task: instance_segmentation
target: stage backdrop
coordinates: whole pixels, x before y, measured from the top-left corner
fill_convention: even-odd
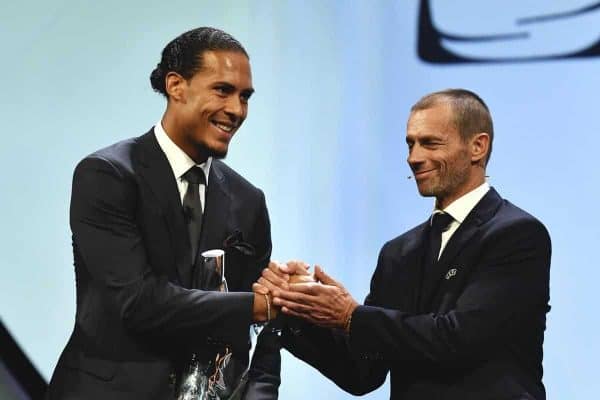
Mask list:
[[[406,163],[405,124],[410,106],[424,93],[450,87],[463,87],[476,91],[489,103],[495,122],[496,138],[489,168],[490,182],[504,196],[541,219],[551,232],[553,243],[551,303],[545,346],[545,381],[550,399],[591,399],[600,391],[597,373],[599,320],[597,310],[600,270],[596,259],[600,242],[598,142],[600,120],[598,116],[600,12],[598,1],[342,1],[117,1],[26,1],[4,3],[0,19],[0,43],[2,48],[1,145],[0,317],[47,379],[73,326],[75,298],[68,211],[72,171],[78,160],[93,151],[121,139],[142,134],[160,119],[166,101],[150,89],[148,77],[166,43],[183,31],[208,24],[231,32],[245,45],[251,57],[256,93],[251,102],[248,120],[233,141],[227,162],[265,191],[272,222],[275,260],[298,258],[321,265],[361,300],[366,294],[379,249],[384,242],[423,221],[432,207],[432,199],[419,197]],[[325,378],[284,352],[281,399],[327,398],[332,400],[350,397]],[[365,398],[388,399],[388,384]]]

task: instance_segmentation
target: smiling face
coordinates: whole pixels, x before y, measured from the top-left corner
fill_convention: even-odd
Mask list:
[[[407,126],[407,134],[406,139],[409,149],[408,162],[413,172],[420,194],[424,196],[436,196],[437,207],[443,209],[455,200],[482,184],[484,180],[483,170],[477,167],[482,156],[475,154],[478,150],[471,140],[463,140],[453,122],[453,116],[451,106],[445,103],[440,103],[428,108],[415,111],[411,114]],[[474,136],[473,141],[479,140]]]
[[[175,72],[170,72],[166,78],[166,88],[169,95],[169,102],[162,122],[166,132],[179,147],[198,163],[205,161],[207,157],[222,158],[226,156],[230,140],[246,118],[248,110],[248,101],[253,92],[251,72],[249,60],[243,53],[235,51],[205,51],[202,55],[202,68],[187,80]]]

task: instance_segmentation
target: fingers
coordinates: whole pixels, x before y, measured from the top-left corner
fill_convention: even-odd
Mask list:
[[[283,279],[287,279],[289,275],[287,272],[283,271],[283,267],[286,264],[282,264],[276,261],[270,261],[268,267],[268,269],[272,271],[275,274],[279,276]]]
[[[300,314],[309,315],[313,309],[310,305],[307,305],[296,301],[292,301],[279,297],[275,297],[273,300],[273,304],[279,307],[288,309]]]
[[[286,283],[289,279],[289,275],[281,273],[279,270],[275,271],[270,268],[267,268],[263,270],[262,275],[264,278],[269,280],[274,284],[276,284],[280,286],[284,283]]]
[[[294,303],[290,303],[290,304],[282,307],[281,312],[287,315],[290,315],[309,322],[310,323],[319,326],[329,328],[335,328],[339,326],[339,323],[329,315],[321,312],[317,309],[311,309]]]
[[[331,314],[327,308],[315,303],[311,303],[311,298],[301,293],[295,293],[287,292],[282,295],[287,297],[274,297],[274,305],[281,307],[281,311],[285,314],[294,316],[305,320],[316,325],[326,327],[337,327],[337,319]]]
[[[321,298],[318,293],[314,295],[297,291],[288,290],[290,291],[281,291],[274,293],[273,304],[279,307],[288,309],[294,312],[303,314],[304,316],[309,315],[316,321],[319,320],[318,315],[325,316],[330,314],[330,306],[327,302],[328,297]],[[315,291],[310,286],[318,286],[317,291],[321,288],[328,288],[320,284],[311,283],[313,284],[298,284],[299,289],[308,292]],[[340,290],[334,287],[329,287],[331,290]],[[329,320],[332,318],[328,317],[326,318]]]
[[[344,327],[349,316],[356,306],[358,305],[343,287],[332,284],[336,282],[326,275],[322,275],[322,269],[320,272],[322,278],[330,284],[318,283],[292,283],[289,285],[290,289],[279,294],[280,300],[275,303],[285,308],[298,313],[310,314],[311,322],[324,327],[333,327],[337,328]]]
[[[335,280],[324,272],[322,268],[320,266],[316,265],[315,267],[315,271],[314,275],[316,280],[323,283],[327,285],[332,285],[340,287],[342,287],[342,285]]]
[[[284,314],[293,316],[307,321],[313,324],[316,324],[316,320],[315,322],[308,314],[295,311],[295,310],[286,307],[282,307],[281,310]]]
[[[273,294],[273,303],[279,306],[286,302],[296,303],[304,305],[310,305],[314,303],[316,299],[315,297],[308,294],[303,293],[294,291],[284,290],[276,290]]]
[[[258,281],[262,286],[266,287],[269,291],[273,291],[277,289],[282,289],[287,290],[289,287],[288,283],[308,283],[315,282],[314,276],[309,271],[309,265],[301,261],[292,260],[287,262],[286,264],[281,264],[275,261],[271,261],[266,269],[262,270],[262,276]]]
[[[258,283],[265,287],[271,292],[281,289],[288,289],[288,284],[284,279],[279,278],[268,270],[264,269],[262,277],[258,278],[257,284]]]
[[[325,286],[317,282],[311,281],[307,282],[296,283],[294,282],[289,284],[289,292],[302,293],[308,295],[314,296],[318,296],[326,290]]]
[[[302,261],[296,260],[291,260],[286,263],[281,265],[281,269],[282,271],[291,275],[311,275],[308,271],[309,265]]]
[[[289,279],[289,284],[306,283],[314,283],[315,279],[313,275],[312,274],[304,275],[294,274],[296,275],[291,275]]]
[[[284,307],[280,310],[285,314],[290,315],[309,322],[309,323],[320,326],[329,327],[328,318],[317,314],[316,316],[302,312],[299,312],[289,308]]]
[[[254,283],[252,286],[252,291],[259,294],[264,295],[269,293],[269,289],[266,287],[258,283]]]

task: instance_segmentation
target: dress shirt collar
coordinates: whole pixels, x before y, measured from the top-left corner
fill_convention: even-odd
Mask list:
[[[204,171],[206,179],[206,185],[208,185],[208,179],[212,161],[212,157],[209,157],[203,164],[197,164],[180,148],[175,144],[167,134],[162,126],[160,121],[154,126],[154,132],[159,145],[166,156],[176,179],[180,180],[183,174],[189,170],[192,167],[196,165],[200,167]]]
[[[485,195],[489,191],[490,187],[489,183],[486,181],[481,185],[454,201],[443,210],[435,208],[433,214],[443,212],[447,213],[454,218],[454,220],[461,224],[470,212]]]

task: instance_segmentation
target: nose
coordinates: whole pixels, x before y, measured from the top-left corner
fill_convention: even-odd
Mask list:
[[[237,123],[243,121],[246,115],[247,111],[247,106],[240,97],[236,96],[231,96],[228,100],[224,111],[228,115],[232,122],[236,122]]]
[[[414,170],[418,165],[424,161],[422,148],[417,144],[419,143],[414,143],[409,149],[408,154],[407,161],[410,167]]]

